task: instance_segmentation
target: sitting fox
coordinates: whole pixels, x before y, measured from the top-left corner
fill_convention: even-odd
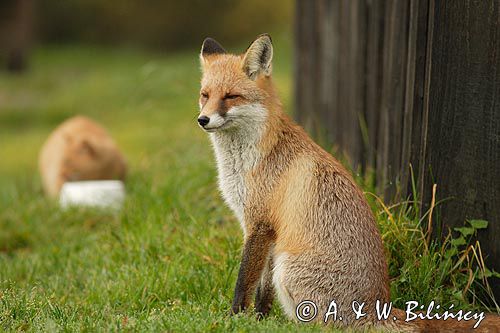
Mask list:
[[[472,328],[473,324],[464,322],[418,321],[407,323],[401,318],[402,310],[393,310],[399,320],[378,321],[373,310],[358,320],[351,308],[353,300],[365,304],[364,309],[375,309],[375,301],[390,302],[388,271],[382,241],[372,212],[361,190],[341,164],[318,145],[284,113],[271,78],[273,50],[270,36],[265,34],[258,37],[242,55],[228,54],[221,45],[211,38],[204,39],[200,56],[203,75],[199,100],[200,114],[198,120],[200,127],[208,133],[214,149],[217,162],[219,186],[223,197],[240,222],[244,235],[244,247],[232,305],[232,313],[246,310],[255,291],[255,311],[263,316],[270,311],[274,295],[278,297],[284,311],[290,318],[296,318],[296,308],[302,301],[309,300],[317,305],[319,314],[315,320],[322,321],[333,299],[343,319],[335,322],[337,326],[358,327],[382,325],[393,330],[412,332],[446,330],[462,331]],[[489,317],[478,329],[496,331],[496,317]]]
[[[49,197],[57,197],[63,184],[70,181],[124,179],[127,171],[125,159],[110,136],[105,129],[93,121],[83,116],[77,116],[67,120],[54,130],[42,147],[39,158],[39,166],[44,190]]]

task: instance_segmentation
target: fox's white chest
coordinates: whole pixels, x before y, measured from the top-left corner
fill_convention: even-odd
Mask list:
[[[227,204],[232,209],[239,221],[245,232],[245,208],[248,204],[247,197],[249,190],[247,182],[247,178],[250,172],[256,168],[261,159],[261,152],[258,145],[261,141],[267,115],[267,111],[260,104],[237,107],[230,109],[226,116],[238,123],[238,128],[231,132],[211,133],[210,136],[214,149],[217,163],[219,187],[223,197]]]
[[[256,167],[260,159],[260,153],[256,145],[250,140],[242,138],[227,137],[223,138],[212,136],[217,164],[219,188],[225,201],[233,211],[244,229],[244,212],[247,198],[248,188],[246,178],[249,172]]]

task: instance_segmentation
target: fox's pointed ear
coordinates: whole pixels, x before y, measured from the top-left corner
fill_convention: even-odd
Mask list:
[[[203,42],[201,49],[200,56],[200,60],[204,60],[206,56],[212,55],[215,54],[222,54],[226,53],[226,50],[215,40],[211,38],[206,38]]]
[[[255,80],[259,73],[263,73],[267,76],[271,75],[272,68],[271,63],[273,55],[273,49],[271,37],[267,34],[263,34],[257,37],[248,48],[244,56],[243,65],[243,69],[247,76],[253,80]]]

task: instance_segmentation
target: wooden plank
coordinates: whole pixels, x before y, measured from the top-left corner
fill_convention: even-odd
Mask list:
[[[355,170],[359,170],[365,164],[363,160],[365,149],[365,144],[362,137],[361,126],[364,121],[365,99],[365,68],[364,68],[366,52],[366,0],[351,0],[350,17],[350,29],[351,33],[347,35],[349,38],[351,61],[351,78],[349,87],[350,93],[348,92],[350,108],[348,114],[350,115],[348,127],[349,136],[346,140],[345,151],[350,153],[351,164]]]
[[[423,102],[421,116],[421,132],[419,138],[414,138],[415,145],[418,145],[418,150],[414,149],[412,160],[414,160],[416,165],[418,162],[418,178],[417,191],[422,199],[422,207],[424,210],[428,208],[428,203],[431,202],[424,199],[428,197],[428,193],[425,192],[424,187],[425,182],[424,180],[427,169],[427,143],[429,115],[430,91],[430,87],[432,68],[432,55],[434,34],[435,8],[435,0],[429,0],[428,14],[427,31],[426,45],[425,68],[423,92]]]
[[[336,104],[338,97],[338,54],[339,48],[338,43],[339,39],[338,28],[338,11],[339,1],[320,0],[318,11],[319,35],[321,48],[318,53],[318,70],[319,80],[317,109],[320,114],[321,121],[317,126],[316,132],[323,132],[324,138],[331,145],[335,140],[335,135],[338,131],[335,124]]]
[[[387,1],[385,17],[386,19],[383,60],[383,78],[381,104],[379,123],[379,134],[377,148],[377,183],[380,192],[384,193],[384,198],[392,198],[395,193],[395,184],[398,180],[397,176],[400,169],[401,157],[402,125],[405,91],[406,69],[406,55],[408,32],[408,3],[404,1],[391,0]]]
[[[356,112],[356,98],[357,94],[356,87],[356,41],[357,37],[355,12],[357,11],[358,4],[357,0],[351,1],[347,0],[342,2],[343,29],[342,34],[344,43],[342,49],[344,53],[341,57],[341,69],[344,73],[341,77],[343,90],[341,94],[344,103],[343,107],[340,107],[342,118],[342,125],[343,131],[341,131],[340,141],[342,152],[347,158],[352,166],[356,168],[358,146],[355,137],[355,128],[352,123]]]
[[[317,136],[325,122],[322,116],[327,112],[323,112],[320,97],[320,86],[327,82],[321,82],[322,76],[322,66],[327,65],[321,61],[322,55],[322,13],[321,8],[324,0],[320,0],[315,2],[297,1],[296,13],[298,24],[296,24],[296,41],[295,48],[298,55],[296,58],[295,85],[296,110],[295,115],[297,119],[305,128],[310,133]]]
[[[333,24],[329,9],[332,7],[332,2],[327,0],[317,0],[315,3],[315,18],[314,27],[316,36],[314,68],[315,83],[317,84],[315,91],[313,128],[312,129],[316,137],[320,139],[321,143],[332,143],[331,138],[333,134],[334,125],[332,119],[333,104],[334,100],[332,99],[334,79],[327,74],[332,74],[335,68],[331,62],[334,51],[334,45],[332,24]]]
[[[401,197],[406,197],[409,172],[409,166],[412,134],[414,130],[418,132],[418,129],[413,127],[413,113],[420,110],[414,110],[414,101],[416,80],[415,80],[417,68],[416,67],[417,45],[419,14],[419,0],[410,0],[409,11],[409,16],[408,39],[406,54],[407,58],[406,63],[405,101],[404,102],[401,139],[401,150],[399,166],[400,166],[399,173],[401,189],[396,200],[401,200]],[[420,67],[418,70],[422,70]]]
[[[402,183],[406,188],[406,195],[413,199],[412,176],[415,181],[417,194],[420,200],[423,193],[423,173],[424,167],[428,112],[429,83],[430,69],[431,71],[433,25],[434,13],[433,8],[434,4],[434,0],[428,0],[424,1],[419,1],[417,34],[416,39],[415,70],[413,96],[412,129],[410,143],[410,149],[408,159],[407,166],[411,165],[414,175],[408,174],[402,176]]]
[[[339,87],[338,98],[336,107],[337,109],[335,122],[338,130],[335,137],[335,144],[342,154],[346,154],[350,155],[350,152],[346,151],[346,139],[349,135],[348,119],[351,111],[352,111],[348,94],[351,90],[347,87],[351,85],[351,80],[353,80],[350,67],[351,55],[349,44],[349,39],[348,35],[350,34],[349,25],[350,17],[349,13],[350,9],[350,1],[341,0],[339,7],[339,38],[338,75],[338,81],[342,83]],[[348,148],[352,149],[355,147],[350,147]]]
[[[295,84],[294,88],[295,92],[295,115],[297,119],[307,130],[311,130],[312,126],[312,121],[315,109],[314,102],[315,97],[314,93],[315,85],[314,69],[315,53],[315,42],[316,36],[314,28],[315,16],[315,9],[311,2],[297,1],[296,6],[295,35],[295,67],[294,80]]]
[[[429,1],[410,0],[410,10],[407,57],[407,71],[405,103],[403,123],[403,135],[400,168],[399,172],[400,176],[401,196],[396,200],[403,199],[406,197],[413,198],[412,178],[417,185],[419,181],[418,175],[420,158],[424,157],[420,152],[420,148],[422,144],[422,136],[427,125],[423,120],[424,97],[426,70],[427,49],[429,13]],[[414,174],[410,174],[412,169]]]
[[[367,146],[365,148],[365,169],[375,169],[376,166],[375,161],[378,137],[378,126],[381,106],[380,89],[382,82],[383,73],[382,68],[382,55],[384,39],[383,30],[384,32],[384,24],[385,0],[367,1],[366,49],[365,62],[365,109],[364,111],[366,123]]]

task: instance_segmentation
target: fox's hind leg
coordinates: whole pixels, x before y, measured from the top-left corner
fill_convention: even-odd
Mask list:
[[[287,266],[286,268],[288,257],[289,257],[287,253],[281,253],[274,256],[274,265],[272,274],[273,282],[276,294],[285,313],[292,319],[296,319],[295,313],[296,307],[296,303],[291,294],[287,286],[286,276],[287,272]]]
[[[293,320],[307,322],[312,321],[321,322],[324,318],[324,314],[327,312],[333,292],[329,289],[330,283],[319,277],[324,276],[328,276],[325,271],[325,267],[321,266],[313,255],[301,256],[283,252],[274,256],[275,264],[273,272],[273,281],[277,296],[286,315]]]

